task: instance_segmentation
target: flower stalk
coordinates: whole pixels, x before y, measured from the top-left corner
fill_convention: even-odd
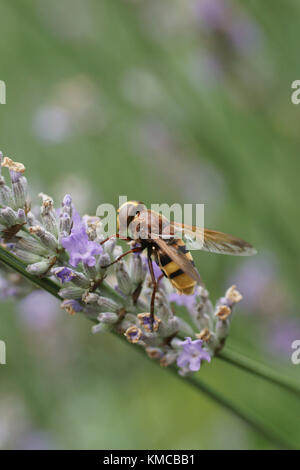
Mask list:
[[[286,377],[269,367],[240,353],[236,352],[231,349],[226,348],[215,357],[255,376],[263,379],[282,388],[282,389],[290,392],[298,397],[299,399],[300,395],[300,385],[290,378]]]

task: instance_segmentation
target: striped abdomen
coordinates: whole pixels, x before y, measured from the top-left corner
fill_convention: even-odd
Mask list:
[[[161,250],[156,250],[156,258],[157,263],[164,274],[170,281],[180,294],[190,295],[194,293],[194,288],[197,282],[190,277],[190,276],[180,269],[178,265],[165,253]],[[172,245],[184,254],[191,262],[194,267],[194,264],[192,256],[181,239],[171,241]]]

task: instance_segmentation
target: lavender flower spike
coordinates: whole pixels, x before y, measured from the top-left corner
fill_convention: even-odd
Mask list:
[[[199,370],[201,365],[201,361],[204,360],[210,362],[211,360],[210,354],[202,348],[203,340],[196,340],[192,341],[191,337],[187,337],[184,341],[179,342],[178,344],[183,347],[183,351],[179,355],[177,359],[177,363],[178,367],[183,368],[188,367],[189,371],[195,372]]]

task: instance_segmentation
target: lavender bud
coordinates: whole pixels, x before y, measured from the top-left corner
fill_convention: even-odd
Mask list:
[[[168,337],[179,331],[179,326],[178,317],[175,317],[174,315],[174,317],[170,319],[166,322],[162,322],[160,326],[160,330],[159,330],[162,337]]]
[[[60,215],[60,228],[59,226],[60,235],[64,237],[69,235],[71,231],[72,221],[70,215],[64,212]]]
[[[42,258],[36,254],[32,253],[28,251],[24,251],[17,248],[14,251],[15,256],[19,258],[21,260],[28,264],[32,264],[41,262],[42,260]]]
[[[29,226],[29,227],[33,227],[34,226],[39,225],[39,222],[31,211],[27,213],[27,222]]]
[[[100,298],[98,294],[92,293],[87,291],[82,297],[82,301],[87,304],[90,304],[98,302],[99,298]]]
[[[3,177],[1,175],[0,180],[0,203],[4,206],[14,207],[14,200],[13,195],[11,189],[7,186],[5,185],[5,181]]]
[[[120,308],[120,306],[114,301],[112,299],[100,296],[97,301],[101,311],[103,312],[108,311],[117,313]]]
[[[3,209],[0,209],[0,213],[1,221],[3,221],[5,225],[9,226],[13,226],[17,224],[17,215],[14,211],[14,210],[9,207],[7,207]]]
[[[71,286],[64,288],[60,289],[59,294],[62,298],[67,299],[81,299],[85,292],[85,290],[79,287],[75,286]]]
[[[11,172],[12,184],[12,192],[14,197],[15,203],[15,207],[18,208],[23,208],[26,204],[26,202],[28,194],[28,185],[26,177],[24,176],[20,173],[15,172]]]
[[[171,319],[174,317],[173,313],[170,308],[169,309],[167,305],[163,305],[157,308],[157,313],[162,322],[166,323]]]
[[[58,247],[58,244],[56,239],[51,233],[47,231],[42,227],[38,225],[29,228],[29,232],[37,236],[46,247],[53,251],[56,251]]]
[[[53,204],[53,199],[45,194],[44,193],[40,193],[39,195],[42,199],[41,215],[44,227],[50,233],[56,238],[58,238],[58,223],[56,215]]]
[[[97,260],[97,265],[96,269],[99,271],[103,268],[110,264],[110,258],[108,254],[106,253],[100,255],[98,261]]]
[[[211,316],[213,315],[213,307],[212,303],[209,298],[209,293],[204,287],[200,286],[198,287],[199,291],[199,295],[197,298],[197,307],[200,311],[200,309],[205,313]]]
[[[183,335],[188,336],[193,336],[194,332],[194,331],[190,325],[181,318],[180,317],[176,317],[177,319],[178,329]]]
[[[110,312],[103,312],[98,316],[98,320],[102,323],[113,324],[117,322],[119,317],[118,316],[116,313]]]
[[[112,326],[106,323],[100,323],[98,324],[93,326],[92,329],[92,333],[94,334],[101,333],[105,333],[110,331]]]
[[[131,314],[126,314],[124,318],[121,323],[121,328],[124,332],[125,331],[132,326],[138,326],[139,323],[137,318],[135,315]]]
[[[2,210],[4,209],[0,209],[0,224],[5,228],[7,228],[7,223],[5,219],[2,215]]]
[[[156,300],[157,313],[162,322],[167,323],[174,316],[169,304],[166,299],[164,295],[160,292],[159,291],[156,295],[155,302]]]
[[[98,274],[96,266],[87,266],[89,265],[84,263],[83,266],[86,275],[89,279],[93,279],[92,280],[96,278]]]
[[[116,241],[113,239],[111,239],[109,240],[103,244],[104,252],[111,256],[116,245]]]
[[[47,249],[43,246],[41,245],[39,241],[31,237],[27,237],[29,238],[22,238],[18,241],[17,246],[17,248],[21,250],[30,252],[34,254],[42,256],[46,256],[48,253]]]
[[[129,275],[123,262],[119,262],[117,265],[116,270],[116,276],[119,288],[126,295],[130,295],[132,291],[132,284]]]
[[[210,316],[206,312],[205,314],[204,306],[203,304],[199,304],[194,308],[189,311],[190,315],[191,318],[196,327],[200,330],[204,329],[205,328],[212,329],[212,320]]]
[[[225,320],[218,320],[216,324],[216,338],[219,342],[220,341],[226,338],[229,332],[230,324],[230,323],[229,319]]]
[[[147,272],[143,263],[140,255],[133,255],[131,259],[131,278],[133,283],[135,284],[139,284],[143,282],[146,276],[146,272]]]
[[[29,272],[29,273],[37,276],[42,275],[47,273],[50,267],[53,263],[53,258],[52,260],[48,259],[50,260],[45,260],[32,264],[28,265],[26,268],[27,272]]]
[[[18,209],[17,216],[17,222],[20,224],[26,224],[26,218],[25,211],[22,209]]]
[[[76,286],[84,288],[88,288],[90,286],[90,282],[86,277],[85,275],[77,271],[73,271],[72,279],[72,283]]]

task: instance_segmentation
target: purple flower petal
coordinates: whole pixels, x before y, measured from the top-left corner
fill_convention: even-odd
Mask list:
[[[189,362],[190,356],[186,353],[184,351],[178,356],[177,360],[177,364],[179,367],[183,367],[190,363]]]
[[[66,282],[71,282],[74,277],[75,277],[74,273],[70,268],[64,267],[60,267],[56,268],[53,268],[51,272],[58,278],[61,283],[62,284],[64,284]]]
[[[85,263],[88,266],[94,266],[96,262],[95,256],[101,254],[103,250],[101,246],[97,243],[89,240],[85,227],[77,211],[73,207],[72,215],[73,223],[73,227],[70,235],[61,239],[61,243],[68,253],[69,253],[70,259],[69,261],[72,266],[76,267],[81,262]]]
[[[192,357],[190,360],[189,365],[190,370],[195,372],[196,371],[200,370],[201,360],[199,356],[196,357]]]
[[[185,340],[180,343],[183,348],[182,352],[179,355],[177,359],[177,365],[181,368],[187,366],[190,371],[194,372],[199,370],[201,365],[201,361],[204,360],[210,362],[211,358],[208,352],[202,349],[203,340],[196,340],[192,341],[191,337],[187,337]]]

